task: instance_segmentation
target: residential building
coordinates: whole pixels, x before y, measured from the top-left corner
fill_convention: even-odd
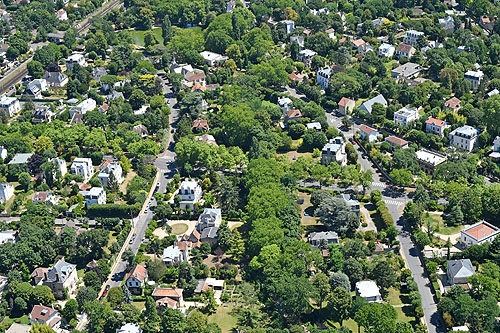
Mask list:
[[[404,43],[415,46],[418,42],[419,40],[424,38],[425,35],[424,32],[422,32],[414,30],[411,30],[407,31],[406,35],[403,40],[405,42]]]
[[[61,21],[67,21],[68,19],[67,12],[63,9],[59,9],[61,10],[56,11],[55,16]]]
[[[391,150],[393,150],[397,148],[399,148],[403,149],[408,148],[409,144],[408,141],[405,140],[395,136],[389,136],[384,140],[390,144]]]
[[[461,230],[460,235],[460,243],[467,247],[473,245],[480,245],[487,242],[491,243],[500,232],[499,228],[485,221],[480,222],[476,223],[471,226]]]
[[[58,177],[57,172],[58,170],[60,172],[60,176],[62,179],[67,172],[67,168],[66,161],[60,158],[56,158],[50,159],[49,157],[49,162],[52,162],[56,164],[57,168],[57,170],[55,176],[57,179]]]
[[[0,100],[0,109],[2,109],[11,117],[20,111],[21,109],[19,101],[17,98],[13,97],[2,96]]]
[[[324,89],[328,88],[330,77],[333,73],[332,74],[332,69],[329,67],[326,68],[317,70],[317,76],[316,74],[317,83]]]
[[[283,97],[278,97],[278,105],[284,114],[285,113],[292,109],[292,105],[293,103],[291,99],[285,96],[281,96]]]
[[[479,21],[479,26],[485,30],[489,33],[489,32],[493,31],[493,30],[495,23],[496,20],[494,19],[490,19],[490,18],[486,16],[482,16]]]
[[[107,72],[105,68],[103,67],[95,67],[94,69],[93,67],[92,74],[91,72],[92,77],[95,81],[100,82],[100,80],[102,77],[107,75]]]
[[[213,135],[207,134],[205,132],[205,134],[197,136],[194,137],[194,140],[199,141],[217,146],[217,144],[215,138],[214,139]]]
[[[496,136],[493,142],[492,151],[489,156],[493,159],[496,160],[500,159],[500,136]]]
[[[224,288],[225,281],[223,280],[219,280],[212,278],[206,278],[204,279],[200,279],[198,280],[198,284],[194,292],[198,294],[200,294],[208,290],[209,289],[211,289],[215,291],[222,291]]]
[[[291,82],[292,86],[294,86],[297,84],[302,83],[305,78],[307,81],[308,76],[306,73],[298,74],[297,74],[293,72],[289,75]]]
[[[179,309],[183,308],[184,304],[183,295],[183,289],[178,288],[174,286],[169,288],[161,287],[156,287],[153,291],[151,295],[155,301],[157,307],[161,307],[165,308],[167,307],[175,309]]]
[[[196,228],[200,233],[203,229],[210,227],[219,227],[222,221],[222,218],[221,209],[217,208],[205,208],[201,215],[200,214]]]
[[[437,166],[443,163],[447,160],[447,157],[444,155],[432,152],[428,150],[422,149],[416,152],[416,156],[421,168],[425,173],[430,175],[434,174],[434,172]]]
[[[139,134],[143,140],[148,138],[148,131],[146,126],[142,124],[138,124],[140,125],[133,126],[131,130]]]
[[[66,61],[67,70],[71,72],[72,71],[75,64],[77,64],[83,67],[87,66],[87,65],[84,54],[77,53],[73,53],[75,54],[70,55]]]
[[[360,282],[356,282],[356,295],[361,297],[365,299],[369,303],[377,302],[380,303],[382,302],[382,298],[380,292],[380,291],[377,285],[374,281],[358,281]]]
[[[447,260],[447,272],[448,280],[452,285],[459,284],[467,284],[468,280],[471,276],[475,275],[475,270],[470,259],[461,259],[457,260]]]
[[[413,63],[409,62],[396,68],[391,71],[391,76],[392,78],[397,80],[402,79],[410,79],[415,77],[419,75],[421,71],[421,69],[420,65]]]
[[[446,16],[445,18],[439,19],[438,20],[439,23],[446,32],[453,32],[455,28],[454,18],[450,16]]]
[[[312,247],[316,248],[329,245],[330,244],[339,244],[339,237],[337,233],[333,231],[328,231],[326,232],[313,232],[308,235],[308,241],[312,246]]]
[[[48,273],[48,268],[44,267],[37,267],[39,268],[35,268],[31,274],[31,278],[33,286],[34,285],[41,285],[43,282]]]
[[[0,244],[11,243],[13,244],[16,243],[18,234],[16,231],[1,231],[0,234]]]
[[[355,101],[351,99],[346,97],[342,97],[338,104],[338,112],[343,115],[351,114],[353,112],[355,105]]]
[[[143,288],[148,278],[148,273],[146,269],[146,268],[141,265],[136,265],[133,270],[130,271],[126,276],[126,281],[125,283],[127,287],[132,293],[141,295],[142,291],[141,288]]]
[[[374,129],[364,124],[360,126],[360,137],[361,139],[365,139],[365,137],[368,142],[374,142],[377,140],[378,132]]]
[[[194,204],[200,202],[203,194],[201,187],[196,180],[184,180],[181,184],[179,190],[177,194],[181,199],[180,207],[183,209],[187,206],[190,206],[191,210],[194,206]]]
[[[58,330],[61,324],[62,319],[58,311],[50,307],[39,305],[35,305],[29,315],[30,324],[34,324],[38,323],[40,324],[44,324],[48,326],[53,330]]]
[[[284,24],[286,28],[286,33],[289,34],[293,32],[294,28],[294,21],[290,20],[282,20],[284,21],[279,21]]]
[[[134,323],[126,323],[120,328],[116,330],[116,333],[142,333],[143,331],[139,325]]]
[[[202,232],[201,231],[200,240],[201,242],[205,242],[213,246],[216,244],[218,239],[217,234],[219,227],[207,227],[209,228],[204,228]]]
[[[87,113],[88,112],[93,110],[97,107],[97,103],[94,99],[88,98],[83,101],[75,106],[71,107],[69,111],[70,117],[71,118],[77,113],[82,114],[82,115]]]
[[[388,103],[382,94],[380,94],[369,100],[364,102],[359,108],[360,109],[366,111],[371,114],[373,104],[377,103],[381,104],[384,108],[387,108],[388,104]]]
[[[43,285],[47,286],[51,289],[53,293],[56,298],[61,299],[65,296],[66,292],[70,294],[76,291],[77,283],[78,279],[76,265],[66,262],[62,260],[58,260],[56,264],[50,268],[49,268],[46,276],[44,276]]]
[[[290,36],[290,44],[294,42],[297,42],[299,45],[300,49],[303,49],[304,47],[304,37],[302,36],[297,35],[294,35]]]
[[[92,165],[92,160],[89,158],[78,158],[78,157],[74,159],[72,164],[70,168],[72,176],[73,175],[82,175],[84,180],[84,182],[86,182],[91,178],[94,173],[94,169]]]
[[[341,197],[345,202],[351,209],[353,213],[355,213],[359,220],[360,218],[360,205],[359,201],[354,198],[355,197],[350,194],[342,194]]]
[[[456,97],[452,97],[444,103],[444,110],[447,111],[451,111],[457,113],[458,111],[461,107],[461,100]]]
[[[6,333],[30,333],[31,327],[31,325],[21,324],[17,323],[13,323],[5,332]]]
[[[220,54],[208,51],[204,51],[200,53],[200,54],[204,59],[208,66],[213,67],[218,67],[223,66],[224,62],[228,60],[228,57]]]
[[[315,16],[319,16],[323,14],[325,15],[329,15],[330,11],[328,8],[325,7],[317,10],[315,9],[310,9],[310,13]]]
[[[111,174],[113,174],[114,178],[117,183],[117,184],[121,184],[124,180],[122,168],[119,162],[115,161],[107,160],[100,166],[100,172],[98,175],[99,181],[100,179],[103,186],[107,186],[109,179]]]
[[[206,76],[203,70],[199,69],[193,69],[193,71],[186,74],[182,83],[183,88],[190,88],[197,83],[198,83],[203,86],[206,86]]]
[[[94,204],[101,205],[106,204],[106,192],[103,187],[92,187],[90,190],[86,191],[80,191],[79,193],[85,198],[86,202],[86,207],[88,208]]]
[[[20,165],[24,167],[26,171],[29,171],[28,167],[28,163],[30,159],[34,154],[32,153],[19,153],[15,155],[13,159],[8,162],[8,165]]]
[[[470,82],[471,82],[472,91],[478,88],[480,84],[484,77],[484,73],[483,72],[479,70],[477,71],[473,71],[469,70],[464,74],[464,78]]]
[[[32,121],[34,123],[51,122],[54,115],[50,106],[44,105],[38,105],[40,106],[36,106],[32,113],[33,118]]]
[[[306,130],[313,130],[317,132],[321,132],[322,128],[322,127],[320,122],[311,122],[306,124]]]
[[[429,117],[426,121],[426,132],[428,133],[432,133],[438,135],[442,137],[444,136],[444,130],[450,126],[445,121],[431,117]]]
[[[4,160],[6,159],[8,155],[8,151],[7,150],[4,146],[0,146],[0,158]]]
[[[383,43],[378,49],[377,55],[380,57],[386,57],[390,58],[393,57],[394,54],[396,49],[395,48],[393,45],[385,43]]]
[[[405,106],[396,112],[394,114],[394,118],[393,118],[396,125],[405,127],[411,123],[419,118],[419,113],[417,109],[410,108]]]
[[[284,116],[286,121],[296,120],[300,119],[302,116],[301,111],[297,109],[293,109],[286,112]]]
[[[328,37],[334,41],[338,40],[337,39],[336,35],[335,34],[335,30],[332,28],[325,30],[325,32],[328,36]]]
[[[374,48],[368,43],[365,43],[358,47],[358,53],[364,56],[369,52],[374,52]]]
[[[469,152],[473,150],[477,143],[479,132],[477,129],[468,125],[466,125],[456,129],[452,131],[449,135],[450,144],[458,148],[465,150]]]
[[[4,184],[0,184],[0,202],[2,203],[8,201],[14,194],[14,186],[10,184],[2,183]]]
[[[345,147],[346,145],[344,139],[339,136],[329,140],[329,142],[322,148],[321,155],[321,160],[323,164],[329,164],[332,162],[336,162],[342,166],[346,165],[347,161],[347,156],[345,152]]]
[[[44,203],[48,203],[57,204],[57,198],[52,192],[46,191],[39,191],[35,192],[32,198],[32,203],[40,203],[38,202]]]
[[[174,245],[171,245],[163,250],[163,254],[162,259],[163,263],[167,266],[170,266],[179,264],[180,262],[187,261],[188,259],[187,251],[183,251],[182,253],[178,246]]]
[[[204,131],[208,131],[210,130],[207,120],[199,118],[198,118],[193,121],[192,129],[199,132]]]
[[[307,67],[311,67],[312,59],[317,53],[314,51],[307,49],[306,49],[299,51],[299,53],[298,60],[304,63]]]
[[[404,43],[400,43],[397,48],[396,51],[396,56],[398,59],[402,57],[409,59],[413,56],[416,51],[416,49],[412,46]]]

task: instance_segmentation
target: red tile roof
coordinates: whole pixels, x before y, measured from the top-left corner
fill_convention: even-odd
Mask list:
[[[183,289],[178,288],[174,287],[156,287],[151,295],[154,298],[161,298],[165,297],[174,298],[181,298],[183,294]]]
[[[354,101],[350,99],[345,97],[341,97],[343,98],[339,101],[338,105],[344,107],[345,107],[348,102],[352,101]]]
[[[43,191],[39,192],[35,192],[35,193],[32,200],[35,202],[45,202],[49,193],[49,191]]]
[[[356,39],[358,40],[352,40],[352,44],[356,47],[358,47],[365,44],[365,41],[361,39]]]
[[[130,272],[127,275],[127,279],[131,278],[132,277],[140,281],[140,282],[144,282],[146,280],[147,276],[147,270],[141,265],[136,265],[134,269]]]
[[[430,117],[426,120],[426,124],[434,125],[440,127],[442,127],[443,126],[445,122],[442,120],[431,117]]]
[[[195,120],[194,121],[192,127],[193,128],[198,129],[202,129],[209,130],[208,124],[207,120],[206,120],[199,118]]]
[[[301,110],[295,109],[291,110],[290,110],[286,112],[288,118],[297,118],[302,117],[302,115],[300,111]]]
[[[365,133],[369,134],[376,131],[376,130],[364,124],[360,126],[360,131]]]
[[[403,139],[395,136],[389,136],[384,140],[386,141],[395,144],[397,146],[403,146],[407,144],[409,142]]]
[[[206,89],[207,88],[203,86],[198,82],[196,82],[192,88],[191,91],[194,92],[198,90],[202,91],[203,93]]]
[[[461,102],[457,97],[453,97],[451,98],[444,103],[445,107],[453,109]]]
[[[483,222],[483,223],[480,224],[472,228],[465,231],[464,232],[478,240],[488,236],[497,231],[489,226]]]
[[[173,309],[179,308],[178,307],[178,302],[169,297],[165,297],[160,299],[159,299],[154,303],[156,303],[156,307],[167,307]]]
[[[410,45],[404,43],[400,43],[397,48],[397,51],[407,54],[409,54],[411,51],[413,47]]]
[[[39,305],[35,305],[32,310],[30,314],[30,318],[31,320],[36,322],[37,321],[46,323],[50,326],[52,327],[55,323],[56,322],[52,323],[47,323],[47,321],[50,317],[52,315],[58,312],[54,309],[46,306]]]

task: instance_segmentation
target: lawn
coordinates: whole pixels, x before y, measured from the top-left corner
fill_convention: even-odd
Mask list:
[[[343,322],[343,326],[351,330],[351,332],[358,332],[358,326],[356,322],[353,319],[349,318],[350,319],[346,320]],[[337,322],[336,324],[335,322],[334,327],[339,328],[340,326]],[[361,327],[359,332],[363,332],[365,331],[363,327]]]
[[[401,294],[397,288],[390,288],[389,291],[388,300],[389,304],[393,306],[397,313],[397,321],[408,322],[415,324],[416,320],[413,315],[413,311],[412,307],[409,303],[409,298],[407,294]]]
[[[237,323],[237,319],[230,313],[234,307],[230,306],[225,307],[223,306],[219,306],[216,312],[210,316],[209,315],[208,322],[211,323],[213,322],[218,324],[221,329],[223,333],[228,332],[232,332],[235,327],[236,327]]]
[[[293,150],[283,154],[279,154],[279,156],[286,156],[288,160],[293,161],[294,161],[300,157],[312,157],[312,153],[308,152],[298,152]]]
[[[443,221],[442,215],[437,214],[433,213],[426,213],[424,216],[424,221],[423,226],[427,226],[428,221],[430,222],[432,226],[436,227],[436,233],[438,233],[444,235],[450,235],[454,234],[459,233],[462,228],[462,226],[446,226],[446,225]]]
[[[145,309],[145,301],[133,301],[133,303],[132,303],[135,307],[141,311],[144,309]]]
[[[126,188],[128,184],[131,180],[136,174],[134,171],[129,171],[126,176],[123,182],[122,183],[119,187],[120,192],[125,193],[126,193]]]
[[[184,223],[178,223],[172,225],[172,234],[175,235],[180,235],[185,233],[188,229],[188,225]]]
[[[311,226],[320,225],[318,218],[312,216],[313,214],[313,207],[311,203],[310,202],[310,194],[305,193],[303,192],[299,192],[298,195],[298,199],[303,201],[304,202],[300,204],[301,212],[301,224],[305,226]],[[309,216],[304,216],[307,215]]]
[[[140,46],[144,46],[144,36],[146,31],[138,30],[134,30],[129,32],[133,40],[133,43]],[[162,30],[161,28],[156,28],[152,29],[154,35],[160,44],[162,44],[163,43]]]

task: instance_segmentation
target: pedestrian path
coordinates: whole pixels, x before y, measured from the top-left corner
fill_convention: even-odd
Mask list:
[[[405,204],[405,202],[404,201],[392,200],[383,199],[383,201],[387,204],[385,205],[390,205],[399,206]]]
[[[373,182],[369,185],[372,187],[378,187],[385,188],[388,186],[385,183],[381,182]]]

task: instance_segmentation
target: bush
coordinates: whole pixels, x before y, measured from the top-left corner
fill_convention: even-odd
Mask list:
[[[95,204],[89,207],[86,214],[90,217],[113,217],[130,218],[132,214],[134,216],[138,214],[142,206],[138,203],[133,205],[121,204],[109,204],[99,205]]]
[[[362,227],[366,227],[369,225],[365,222],[363,222],[362,225]]]
[[[370,195],[370,199],[373,204],[375,204],[380,201],[381,201],[382,197],[382,194],[380,190],[373,190]]]

